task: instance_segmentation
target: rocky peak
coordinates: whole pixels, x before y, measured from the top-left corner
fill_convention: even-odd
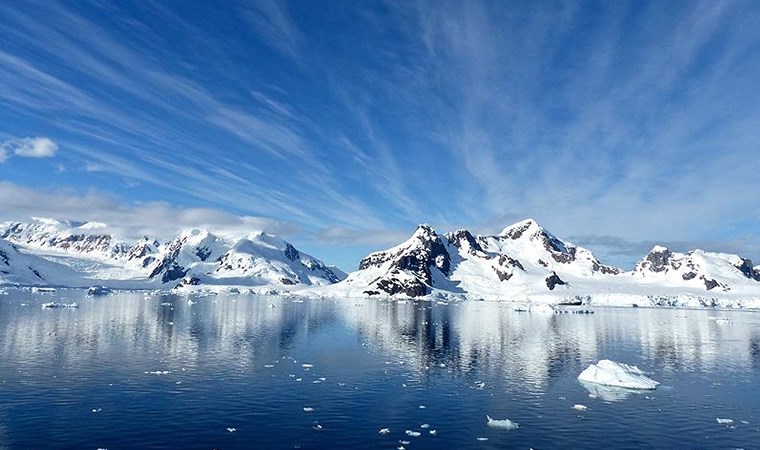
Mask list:
[[[656,245],[646,256],[637,266],[636,270],[639,271],[646,270],[658,273],[666,271],[670,268],[673,254],[670,250],[663,246]]]
[[[532,218],[526,219],[511,225],[503,229],[499,236],[515,240],[520,239],[524,236],[531,236],[538,232],[543,231],[543,228]]]
[[[484,251],[476,238],[466,229],[460,229],[453,232],[447,233],[445,236],[448,241],[453,245],[472,254]]]

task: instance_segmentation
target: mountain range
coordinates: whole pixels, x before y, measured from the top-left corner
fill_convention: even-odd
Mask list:
[[[148,236],[132,242],[98,232],[105,227],[101,224],[59,221],[48,219],[38,219],[26,223],[18,222],[4,224],[0,229],[0,284],[45,285],[80,287],[95,284],[118,288],[168,288],[197,285],[250,286],[310,286],[336,283],[346,276],[342,271],[298,250],[289,243],[271,234],[256,232],[240,238],[226,239],[204,229],[188,229],[166,243]]]
[[[177,288],[198,289],[227,286],[274,287],[307,295],[353,297],[416,297],[438,295],[490,299],[548,298],[556,300],[609,299],[634,296],[649,298],[655,304],[681,304],[673,299],[688,297],[708,306],[718,298],[723,305],[735,300],[760,301],[760,267],[737,255],[696,250],[678,253],[657,245],[629,271],[601,263],[590,250],[559,239],[530,218],[504,228],[498,235],[475,235],[464,229],[440,234],[428,225],[420,225],[408,240],[392,248],[370,254],[362,259],[357,270],[348,274],[296,249],[293,245],[271,234],[256,232],[235,239],[223,238],[205,229],[185,230],[168,243],[149,237],[129,242],[101,232],[104,224],[36,219],[30,222],[7,223],[0,226],[0,284],[83,286],[95,284],[118,288]]]

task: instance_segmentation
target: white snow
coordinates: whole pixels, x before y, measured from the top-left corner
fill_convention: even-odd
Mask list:
[[[599,361],[597,364],[590,364],[578,377],[579,380],[602,385],[632,389],[637,389],[648,390],[655,389],[660,383],[647,377],[638,367],[612,361],[607,359]]]
[[[509,430],[513,430],[519,428],[519,424],[508,419],[494,419],[487,415],[486,416],[487,420],[487,424],[489,427],[502,429]]]

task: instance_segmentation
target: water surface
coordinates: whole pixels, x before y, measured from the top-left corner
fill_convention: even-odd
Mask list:
[[[760,314],[706,310],[596,308],[594,315],[515,313],[508,304],[487,303],[385,302],[374,300],[299,300],[238,295],[197,297],[127,293],[97,298],[84,298],[82,291],[66,290],[50,293],[11,290],[0,296],[0,448],[190,448],[345,449],[520,448],[757,448],[760,437]],[[663,384],[656,391],[632,392],[584,386],[575,379],[589,363],[604,358],[637,365]],[[488,428],[485,415],[518,422],[521,428],[511,431]],[[79,309],[42,310],[42,302],[79,302]],[[572,409],[574,403],[589,407],[584,413]],[[716,418],[733,419],[733,424],[718,424]],[[419,437],[408,437],[406,430],[422,433]]]

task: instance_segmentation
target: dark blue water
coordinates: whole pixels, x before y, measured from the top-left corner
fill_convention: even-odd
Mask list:
[[[129,448],[395,449],[472,448],[476,449],[531,448],[760,448],[760,314],[747,312],[632,309],[597,309],[595,315],[518,313],[506,305],[482,302],[454,303],[305,300],[240,296],[193,297],[195,304],[188,304],[188,297],[133,293],[87,299],[77,290],[44,294],[12,290],[0,296],[0,448]],[[575,378],[591,362],[604,358],[637,365],[663,384],[650,392],[600,391],[582,386]],[[485,415],[519,422],[520,429],[509,431],[488,428]],[[79,309],[42,310],[42,302],[79,302]],[[584,413],[572,409],[574,403],[588,406]],[[733,419],[733,424],[718,424],[716,418]],[[406,430],[421,432],[420,437],[408,437]],[[720,323],[715,317],[728,318],[731,323]]]

